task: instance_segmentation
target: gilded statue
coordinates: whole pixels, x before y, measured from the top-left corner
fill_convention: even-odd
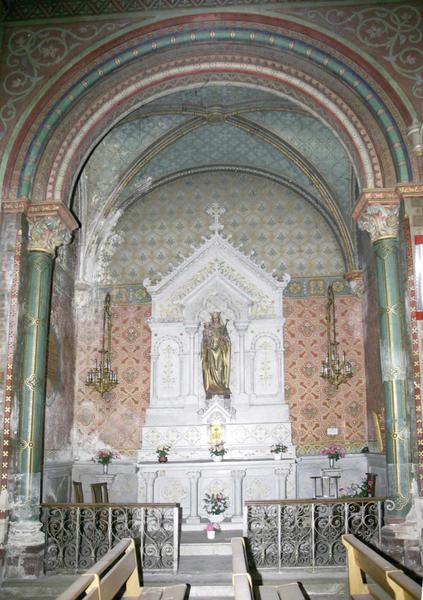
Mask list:
[[[231,348],[231,343],[227,327],[228,319],[224,325],[221,319],[221,312],[212,312],[210,321],[204,324],[201,353],[203,380],[204,387],[206,394],[206,398],[209,399],[214,395],[223,395],[224,398],[229,398],[231,393],[229,387],[230,370]]]

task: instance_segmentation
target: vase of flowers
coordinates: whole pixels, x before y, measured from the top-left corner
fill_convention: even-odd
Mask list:
[[[168,455],[170,452],[171,446],[166,444],[160,446],[156,449],[156,453],[158,457],[158,462],[163,463],[168,461]]]
[[[209,449],[210,454],[212,458],[212,460],[218,462],[223,460],[224,455],[227,451],[224,447],[224,443],[225,442],[221,441],[214,444],[212,444]]]
[[[114,459],[120,458],[118,454],[110,450],[106,449],[102,449],[97,451],[95,455],[92,459],[95,462],[102,464],[103,470],[103,474],[108,474],[108,467],[111,461]]]
[[[217,532],[220,528],[217,522],[209,522],[206,527],[205,530],[207,534],[208,539],[213,539],[215,538],[216,530]]]
[[[321,454],[327,456],[329,461],[329,468],[334,468],[335,462],[339,460],[340,458],[344,458],[345,456],[345,452],[340,449],[336,444],[332,444],[327,448],[325,448],[321,450]]]
[[[271,446],[270,451],[272,453],[275,460],[281,460],[282,453],[286,452],[288,448],[281,442],[277,442]]]
[[[229,506],[229,498],[223,494],[222,490],[221,492],[211,493],[206,493],[203,499],[203,505],[211,523],[218,523],[223,521],[225,517],[224,514]]]

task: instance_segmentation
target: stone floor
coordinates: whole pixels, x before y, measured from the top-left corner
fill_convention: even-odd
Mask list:
[[[231,550],[230,538],[242,535],[240,530],[223,530],[217,532],[215,540],[208,540],[204,531],[182,531],[181,539],[179,572],[175,575],[171,573],[144,573],[142,584],[146,586],[166,585],[176,581],[190,584],[189,597],[195,600],[228,600],[233,598]],[[309,568],[295,569],[285,569],[281,572],[269,571],[253,574],[254,584],[275,584],[300,580],[307,595],[314,600],[346,600],[348,596],[347,592],[346,569],[342,567],[314,569]],[[17,600],[21,599],[46,600],[55,598],[77,577],[72,575],[44,577],[36,580],[7,580],[0,588],[0,600]]]

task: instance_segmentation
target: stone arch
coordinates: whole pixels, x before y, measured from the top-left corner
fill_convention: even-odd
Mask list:
[[[412,179],[412,170],[405,142],[396,121],[406,125],[399,114],[401,99],[391,90],[396,106],[389,101],[388,96],[364,80],[360,71],[365,65],[348,65],[336,58],[328,38],[323,43],[310,43],[311,38],[301,39],[293,23],[275,19],[269,20],[252,14],[248,26],[238,24],[234,16],[223,15],[218,18],[214,15],[211,24],[200,27],[187,18],[164,22],[166,26],[179,24],[179,29],[171,32],[163,27],[153,33],[147,27],[128,33],[96,50],[90,57],[98,64],[88,72],[84,68],[82,77],[75,77],[75,67],[55,86],[62,94],[52,95],[53,100],[47,103],[48,109],[28,120],[28,134],[22,144],[15,140],[14,150],[20,150],[21,159],[11,158],[7,171],[13,172],[13,180],[6,177],[5,198],[14,199],[10,188],[17,189],[17,197],[26,197],[36,201],[67,201],[79,166],[104,132],[124,114],[159,93],[159,84],[180,84],[182,77],[191,77],[191,86],[202,72],[210,78],[223,73],[250,76],[256,85],[271,88],[279,83],[311,101],[318,114],[321,109],[327,121],[336,121],[344,140],[349,140],[355,151],[354,159],[357,163],[361,187],[381,187]],[[153,57],[157,71],[149,64],[150,72],[134,80],[128,79],[126,69],[134,65],[140,57],[148,62]],[[360,98],[360,117],[340,97],[341,88]],[[201,63],[201,44],[213,41],[214,56]],[[83,112],[78,103],[91,95],[97,97],[97,106]],[[185,50],[187,42],[198,54],[186,59]],[[377,156],[382,155],[388,167],[382,175]],[[163,66],[167,50],[172,55],[173,65]],[[251,53],[251,43],[260,47],[260,57]],[[289,64],[293,56],[300,62],[300,69]],[[316,70],[318,78],[313,78],[309,73],[310,66]],[[40,102],[45,102],[53,90],[47,90]],[[31,137],[37,122],[43,126]],[[63,139],[63,131],[68,131],[72,139]],[[228,49],[235,54],[230,61],[227,57]],[[275,53],[284,51],[283,61],[278,54],[275,61]],[[288,34],[282,33],[281,26],[288,27]],[[114,87],[108,97],[105,88]],[[370,123],[377,126],[371,135]],[[113,59],[109,55],[112,45]],[[364,125],[359,117],[368,121]],[[325,76],[329,83],[322,83]],[[222,47],[224,58],[219,52]]]

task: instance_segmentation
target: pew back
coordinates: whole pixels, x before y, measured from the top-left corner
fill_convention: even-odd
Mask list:
[[[347,550],[348,572],[349,590],[351,598],[365,600],[375,598],[385,600],[387,596],[396,600],[418,600],[421,595],[421,588],[410,578],[398,568],[351,534],[342,535],[342,541]],[[364,573],[367,581],[364,581],[363,575]]]
[[[396,571],[388,573],[388,582],[390,586],[394,591],[396,600],[420,600],[422,597],[422,587],[420,586],[403,572]]]

